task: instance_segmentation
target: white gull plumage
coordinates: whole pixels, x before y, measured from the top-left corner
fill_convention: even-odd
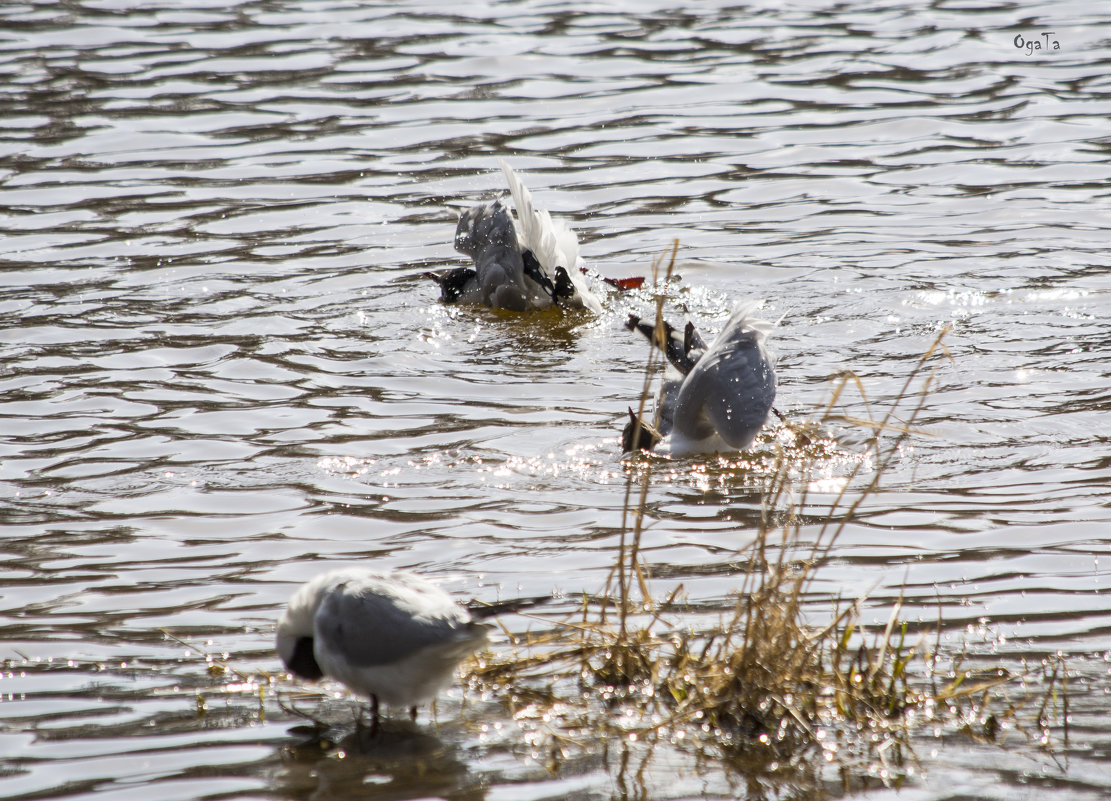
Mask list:
[[[531,194],[515,171],[505,161],[499,161],[510,190],[516,215],[515,220],[500,199],[473,207],[462,214],[458,223],[454,242],[456,250],[472,258],[474,266],[426,274],[440,285],[444,302],[479,303],[493,307],[519,311],[548,308],[554,304],[585,309],[596,314],[602,311],[601,303],[590,289],[584,276],[577,236],[563,221],[554,219],[548,212],[534,208]]]
[[[683,375],[682,379],[665,381],[660,405],[658,430],[644,424],[631,412],[623,436],[623,444],[626,452],[636,447],[652,450],[663,437],[671,437],[664,445],[673,456],[745,450],[750,447],[765,423],[775,399],[776,381],[773,361],[765,347],[766,339],[775,324],[753,316],[757,302],[737,305],[720,332],[708,347],[690,323],[681,334],[665,322],[664,348],[670,363]],[[642,332],[656,345],[661,344],[653,326],[631,316],[628,327]]]
[[[355,693],[369,698],[376,719],[379,701],[413,708],[431,699],[453,680],[457,666],[466,656],[486,643],[490,626],[479,621],[502,612],[514,611],[548,601],[547,597],[516,600],[470,609],[457,603],[448,593],[421,577],[402,571],[380,572],[359,568],[342,568],[319,575],[300,587],[293,595],[277,626],[276,649],[288,671],[309,681],[327,677],[344,684]]]

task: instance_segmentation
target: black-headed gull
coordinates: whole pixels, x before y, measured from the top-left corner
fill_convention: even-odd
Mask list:
[[[665,321],[662,345],[669,361],[684,377],[680,380],[665,381],[659,412],[660,421],[658,430],[639,420],[630,408],[630,420],[624,429],[622,443],[626,452],[636,448],[651,450],[664,438],[669,436],[668,449],[672,456],[744,450],[749,448],[763,426],[774,403],[776,380],[773,363],[765,347],[766,338],[775,324],[754,317],[755,302],[736,306],[720,333],[708,347],[690,322],[681,333]],[[655,346],[660,346],[660,336],[653,325],[631,316],[626,327],[643,332]]]
[[[553,219],[548,212],[534,209],[530,193],[514,170],[504,161],[499,161],[508,184],[516,213],[515,220],[500,199],[468,209],[459,219],[454,242],[456,250],[472,258],[475,266],[425,273],[441,287],[441,298],[446,302],[480,303],[491,307],[519,311],[547,308],[554,304],[585,309],[597,314],[602,312],[601,303],[590,289],[584,277],[577,236],[563,221]]]
[[[500,613],[515,611],[547,602],[551,597],[530,598],[468,608],[456,602],[448,593],[419,576],[402,571],[380,572],[359,568],[341,568],[319,575],[300,587],[293,595],[277,626],[276,648],[283,663],[292,674],[311,681],[330,677],[370,700],[373,719],[377,721],[379,702],[410,707],[415,717],[416,706],[430,700],[453,679],[457,666],[465,657],[486,643],[492,626],[479,621]]]

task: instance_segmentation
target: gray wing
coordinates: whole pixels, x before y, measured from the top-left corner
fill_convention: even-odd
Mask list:
[[[661,436],[665,437],[669,435],[674,428],[676,412],[682,381],[668,380],[663,385],[659,402],[659,423],[658,430]]]
[[[772,364],[761,346],[759,333],[745,330],[732,336],[726,347],[714,347],[697,362],[680,389],[675,412],[675,428],[692,440],[704,439],[715,433],[731,447],[739,449],[747,448],[763,426],[775,398],[775,376]]]
[[[350,662],[363,668],[395,662],[430,646],[466,641],[476,636],[475,627],[469,623],[469,613],[455,605],[417,615],[391,595],[362,589],[332,592],[322,601],[315,618],[315,633],[325,647],[344,656]]]
[[[528,294],[524,284],[523,261],[520,253],[513,248],[501,245],[490,245],[479,254],[475,261],[477,277],[482,293],[484,302],[491,306],[517,311],[525,311],[529,309]]]
[[[457,225],[454,244],[457,251],[476,260],[481,252],[491,245],[507,246],[519,251],[515,228],[508,212],[499,199],[492,202],[474,206],[462,214]]]
[[[454,243],[457,251],[474,259],[477,281],[482,293],[482,301],[488,305],[519,311],[529,309],[529,294],[525,284],[524,265],[513,222],[507,210],[500,201],[474,206],[462,215],[458,223]]]

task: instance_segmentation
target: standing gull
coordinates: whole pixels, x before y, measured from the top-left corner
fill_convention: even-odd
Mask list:
[[[459,218],[454,243],[456,250],[472,258],[475,266],[425,273],[441,287],[441,298],[446,302],[479,303],[496,308],[519,311],[548,308],[553,305],[585,309],[596,314],[602,311],[601,303],[588,287],[579,253],[577,235],[562,221],[553,219],[547,211],[535,210],[530,192],[512,168],[504,161],[498,161],[511,191],[516,220],[500,199],[472,207]]]
[[[653,326],[631,315],[627,326],[646,335],[655,346],[662,346],[670,364],[683,375],[682,379],[665,381],[659,413],[660,421],[658,430],[639,420],[630,408],[630,420],[623,433],[623,445],[625,452],[638,448],[650,450],[670,434],[669,449],[673,456],[743,450],[749,448],[765,423],[775,398],[776,378],[772,361],[765,347],[766,337],[775,325],[752,316],[756,303],[737,304],[722,330],[708,347],[690,322],[681,333],[665,321],[663,335]]]
[[[449,594],[419,576],[399,571],[382,573],[360,568],[345,568],[327,572],[302,585],[293,595],[277,626],[276,647],[282,662],[293,675],[313,681],[326,677],[339,681],[355,693],[370,698],[373,721],[377,721],[379,702],[410,707],[414,717],[417,705],[430,700],[453,679],[458,663],[486,642],[492,626],[478,621],[505,612],[510,612],[547,602],[547,596],[468,608],[455,602]]]

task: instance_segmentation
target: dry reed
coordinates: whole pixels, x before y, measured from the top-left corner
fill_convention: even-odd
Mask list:
[[[932,645],[927,627],[913,628],[900,618],[901,598],[882,630],[870,631],[861,621],[862,599],[847,604],[837,600],[825,624],[812,625],[814,583],[842,533],[912,434],[935,379],[934,362],[948,355],[942,331],[908,374],[892,405],[877,419],[855,417],[840,411],[854,386],[866,402],[862,382],[850,372],[837,377],[829,403],[815,423],[784,423],[776,457],[764,480],[761,522],[752,542],[733,560],[744,565],[737,590],[717,625],[696,629],[684,620],[683,586],[676,586],[663,599],[653,600],[641,545],[656,456],[632,455],[615,563],[599,596],[584,596],[579,614],[543,634],[530,634],[506,655],[485,654],[469,675],[470,686],[508,699],[514,716],[551,742],[552,754],[616,738],[671,745],[732,763],[742,758],[747,771],[789,764],[800,766],[820,753],[826,762],[862,764],[893,781],[904,772],[916,733],[938,730],[962,732],[982,741],[996,741],[1004,729],[1023,731],[1044,745],[1063,696],[1065,673],[1059,661],[1022,669],[965,667],[963,653],[946,656],[941,646],[939,616]],[[831,441],[825,430],[833,422],[853,425],[867,433],[867,441],[818,526],[804,525],[810,475],[827,455]],[[656,289],[656,331],[663,333],[664,288],[673,274],[677,243],[652,266]],[[643,418],[662,360],[663,347],[650,349],[637,416]],[[1027,681],[1037,689],[1020,699]]]

